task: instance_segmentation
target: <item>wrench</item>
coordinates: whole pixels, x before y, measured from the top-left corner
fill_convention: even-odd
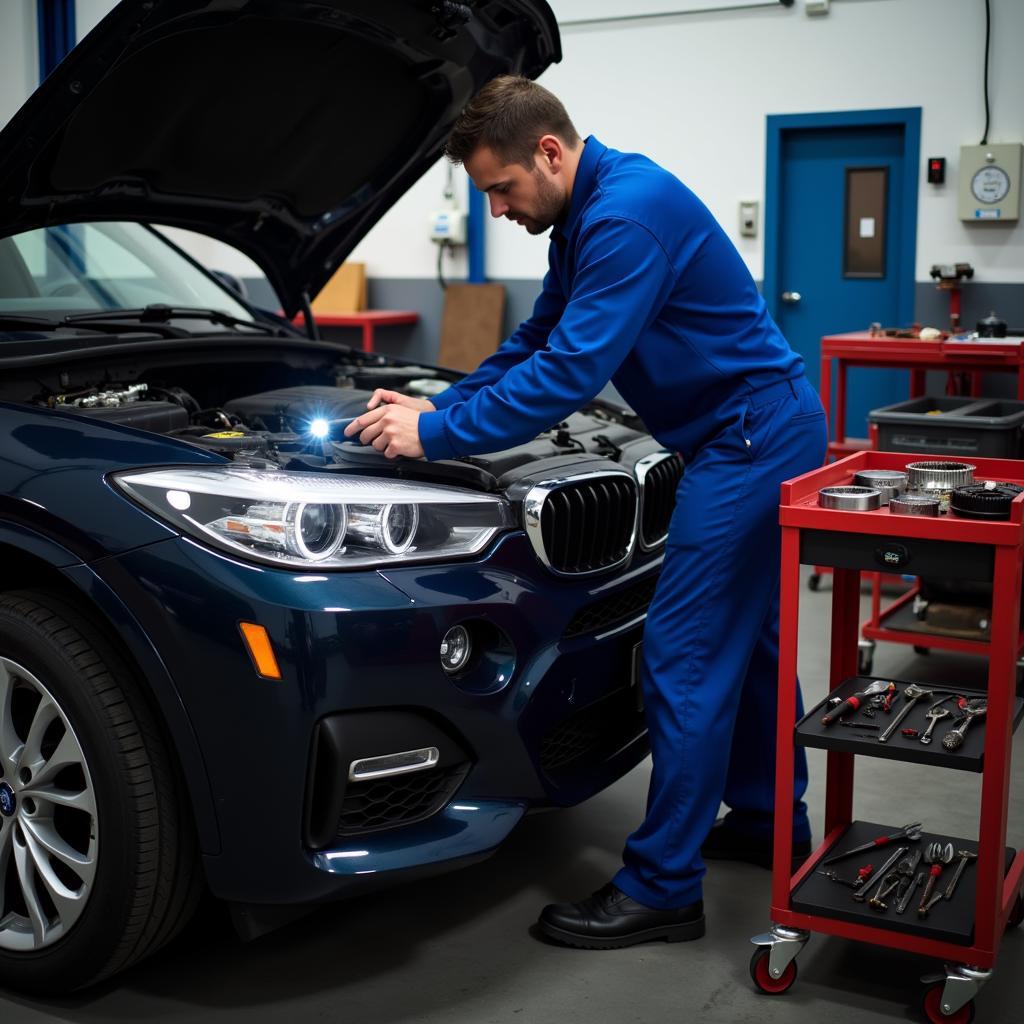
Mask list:
[[[904,707],[894,718],[888,727],[878,738],[878,742],[886,743],[918,701],[933,696],[933,692],[922,687],[917,684],[911,683],[905,690],[903,695],[906,702]]]
[[[861,852],[867,851],[899,839],[905,838],[911,841],[917,841],[921,834],[922,823],[910,823],[893,833],[879,837],[872,841],[823,859],[821,864],[829,864]]]
[[[862,891],[853,893],[853,900],[860,902],[865,902],[869,899],[868,894],[871,889],[876,889],[876,896],[885,880],[887,872],[911,849],[907,846],[903,846],[898,848],[894,854],[885,862],[875,878],[865,886]]]
[[[903,914],[906,910],[912,897],[914,892],[923,882],[925,875],[925,871],[918,871],[913,881],[899,900],[896,909],[896,914]]]
[[[938,722],[943,719],[950,716],[951,712],[941,707],[933,707],[928,710],[926,716],[930,721],[927,730],[920,736],[920,743],[929,745],[932,741],[932,734]]]
[[[956,855],[960,857],[960,862],[957,867],[954,875],[943,894],[944,899],[951,900],[958,883],[964,871],[967,864],[971,861],[977,859],[977,854],[966,850],[959,850]]]

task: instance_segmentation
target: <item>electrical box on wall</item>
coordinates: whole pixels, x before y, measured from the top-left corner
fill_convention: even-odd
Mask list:
[[[759,205],[757,201],[740,201],[740,235],[746,237],[756,237],[758,224],[758,207]]]
[[[453,245],[464,245],[466,241],[466,219],[465,212],[459,209],[447,209],[430,213],[430,236],[433,241]]]
[[[959,175],[959,218],[966,221],[1015,221],[1019,219],[1020,209],[1022,158],[1022,143],[1008,144],[990,144],[961,147]]]

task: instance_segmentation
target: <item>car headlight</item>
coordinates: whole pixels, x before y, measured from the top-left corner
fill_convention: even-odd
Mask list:
[[[257,561],[299,568],[355,568],[410,561],[448,560],[481,552],[498,532],[517,525],[512,509],[503,498],[458,488],[368,477],[317,475],[236,467],[199,467],[162,469],[112,474],[110,482],[155,515],[194,537]]]

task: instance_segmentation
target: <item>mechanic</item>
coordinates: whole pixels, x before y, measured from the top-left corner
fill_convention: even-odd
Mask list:
[[[558,98],[529,79],[505,75],[488,83],[461,113],[445,149],[489,198],[491,216],[511,219],[536,236],[550,229],[549,268],[532,314],[478,369],[430,401],[377,390],[364,413],[345,430],[390,456],[447,458],[498,451],[532,439],[591,400],[611,380],[662,446],[681,453],[685,462],[659,579],[644,632],[642,682],[653,760],[646,817],[625,844],[622,867],[610,882],[582,902],[546,906],[540,915],[541,932],[566,944],[588,948],[620,947],[652,939],[687,940],[703,936],[703,858],[739,859],[770,866],[773,821],[780,559],[779,483],[823,464],[827,426],[817,394],[805,379],[803,363],[774,324],[741,257],[706,207],[678,178],[643,156],[611,150],[592,136],[582,141]],[[810,850],[806,760],[797,748],[794,855],[804,857]],[[715,821],[722,800],[731,810]]]

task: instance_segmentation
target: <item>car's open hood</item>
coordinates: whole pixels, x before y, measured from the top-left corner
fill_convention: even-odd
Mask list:
[[[544,0],[478,0],[467,4],[422,0],[124,0],[62,62],[0,134],[0,237],[55,223],[116,219],[172,224],[213,235],[247,253],[265,270],[290,316],[299,308],[303,291],[315,295],[354,246],[403,192],[438,158],[452,123],[469,98],[494,76],[508,71],[535,77],[561,56],[556,21]]]

